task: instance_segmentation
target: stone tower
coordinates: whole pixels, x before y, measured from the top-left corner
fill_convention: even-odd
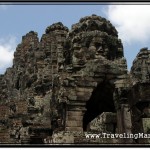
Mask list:
[[[118,143],[147,143],[147,140],[121,139],[99,139],[101,138],[91,139],[85,137],[89,133],[94,133],[98,134],[103,132],[108,133],[134,133],[141,132],[148,133],[150,128],[149,121],[149,77],[149,50],[142,49],[134,62],[130,73],[128,73],[126,60],[123,53],[123,46],[115,28],[108,20],[99,16],[91,15],[80,19],[79,23],[74,24],[70,30],[60,22],[53,24],[47,28],[40,41],[36,32],[31,31],[22,37],[22,42],[18,45],[14,54],[13,67],[7,69],[4,75],[0,76],[0,143],[27,144],[42,144],[47,143],[51,144],[60,143],[88,144],[93,143],[99,144],[103,143],[107,144]]]

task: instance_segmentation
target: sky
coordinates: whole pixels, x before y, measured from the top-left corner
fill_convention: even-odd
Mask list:
[[[50,25],[57,22],[61,22],[70,29],[72,24],[79,22],[80,18],[94,14],[104,17],[109,20],[116,28],[118,32],[119,37],[122,41],[124,49],[124,55],[127,60],[128,70],[130,71],[131,66],[133,61],[141,48],[146,47],[150,48],[150,5],[116,5],[112,4],[102,5],[85,5],[87,4],[81,5],[46,5],[4,5],[0,4],[0,74],[4,74],[7,68],[12,66],[13,55],[17,45],[21,42],[22,36],[32,30],[38,33],[39,39],[45,33],[45,29]]]

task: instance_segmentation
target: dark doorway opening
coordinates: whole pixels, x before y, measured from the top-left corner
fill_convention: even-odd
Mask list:
[[[36,137],[31,137],[30,140],[30,144],[44,144],[44,142],[42,138]]]
[[[87,111],[85,113],[83,117],[83,130],[86,131],[87,129],[87,127],[89,123],[90,122],[99,115],[104,112],[116,112],[113,99],[114,85],[109,82],[106,80],[105,79],[102,83],[98,84],[98,85],[93,91],[91,96],[89,100],[87,101],[86,106]]]

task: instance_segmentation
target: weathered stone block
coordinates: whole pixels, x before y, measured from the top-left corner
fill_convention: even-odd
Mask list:
[[[76,90],[78,92],[87,92],[91,93],[93,90],[93,88],[85,88],[77,87]]]
[[[150,133],[150,118],[142,118],[143,128],[144,129],[144,133]]]
[[[74,116],[69,115],[65,118],[68,120],[73,121],[81,121],[82,123],[83,120],[83,116],[76,116],[72,115]]]
[[[81,111],[68,111],[67,114],[67,116],[83,116],[83,112]]]
[[[65,131],[83,131],[83,128],[81,127],[67,127],[66,126]]]
[[[53,143],[58,144],[66,144],[64,143],[69,144],[75,143],[74,142],[74,136],[71,134],[64,131],[62,132],[61,132],[53,134],[52,139]]]
[[[27,103],[26,101],[19,101],[17,102],[16,103],[16,108],[17,106],[16,110],[18,114],[26,114],[27,112],[27,106],[28,108]]]
[[[9,107],[5,105],[0,105],[0,120],[7,119],[9,114]]]
[[[67,121],[66,122],[66,127],[82,127],[82,121],[81,121],[73,120],[75,121],[71,120],[72,121],[69,120]]]
[[[68,95],[68,99],[71,100],[77,100],[77,96],[75,95],[70,95],[72,94]]]
[[[8,129],[1,129],[0,134],[0,143],[4,144],[9,143],[10,143],[10,134]]]

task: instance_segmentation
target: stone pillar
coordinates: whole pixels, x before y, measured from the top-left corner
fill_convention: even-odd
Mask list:
[[[85,113],[86,109],[86,101],[88,101],[90,97],[93,90],[92,88],[82,87],[75,86],[73,89],[73,87],[68,90],[67,93],[68,101],[67,105],[66,122],[65,127],[66,131],[83,131],[83,117]],[[70,80],[68,82],[71,87],[72,84],[72,87],[75,83],[75,80]],[[78,80],[76,80],[77,81],[82,83],[83,81],[80,76],[80,79]]]
[[[71,110],[67,111],[66,126],[65,130],[68,131],[83,131],[83,126],[82,128],[83,124],[83,120],[82,122],[83,118],[84,112],[83,110],[77,111],[79,110],[74,111],[76,110]]]
[[[150,109],[149,105],[150,107],[150,102],[147,102],[147,108],[146,106],[143,110],[143,117],[141,118],[141,122],[142,126],[141,124],[143,132],[142,133],[146,134],[150,134]],[[143,139],[145,140],[141,139],[138,141],[141,143],[147,143],[145,144],[150,143],[150,139],[148,138]]]
[[[142,118],[143,132],[147,134],[150,134],[150,118]],[[146,143],[150,143],[150,139],[148,137],[146,140]]]
[[[132,125],[131,122],[131,115],[129,109],[129,105],[127,104],[121,104],[120,109],[117,110],[117,119],[118,133],[122,134],[123,133],[129,134],[132,133],[131,130]],[[133,140],[129,138],[125,138],[127,139],[121,139],[119,140],[121,144],[122,143],[126,143],[128,144],[133,143]]]
[[[135,84],[130,91],[129,96],[130,108],[131,106],[132,112],[132,132],[135,134],[143,133],[148,134],[146,133],[150,134],[149,133],[150,124],[149,126],[150,111],[150,99],[149,101],[150,95],[150,83],[145,82],[141,83],[140,82],[136,84]],[[146,138],[140,138],[135,140],[133,140],[137,143],[143,144],[144,142],[145,144],[149,143],[149,140]]]

